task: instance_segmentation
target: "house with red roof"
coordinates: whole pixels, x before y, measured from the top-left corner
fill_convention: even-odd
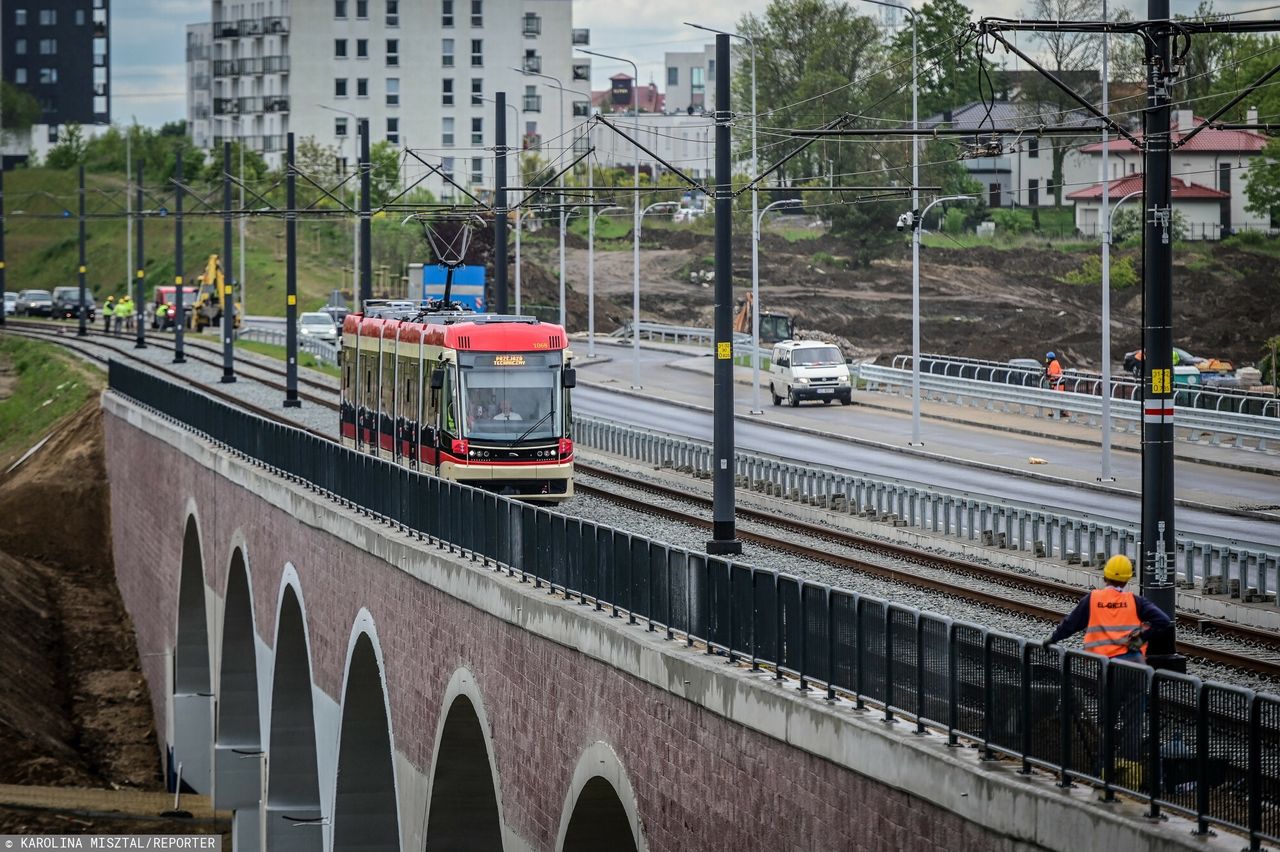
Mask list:
[[[1171,123],[1173,146],[1174,208],[1182,211],[1195,239],[1218,239],[1239,230],[1271,230],[1270,216],[1249,210],[1246,192],[1250,169],[1268,142],[1267,136],[1251,131],[1205,128],[1183,144],[1178,144],[1204,120],[1186,109],[1173,112]],[[1110,197],[1113,205],[1128,192],[1142,189],[1143,154],[1129,140],[1112,138],[1108,143],[1108,163],[1111,181]],[[1097,233],[1102,184],[1098,183],[1067,196],[1076,201],[1076,225],[1086,234]],[[1081,147],[1081,153],[1091,157],[1093,174],[1100,172],[1103,143],[1097,142]],[[1251,108],[1246,123],[1257,123],[1257,112]],[[1118,192],[1117,186],[1129,187]],[[1216,206],[1216,217],[1210,210]]]
[[[1231,200],[1230,194],[1213,188],[1175,177],[1172,180],[1172,201],[1175,214],[1186,225],[1181,238],[1191,240],[1218,239],[1222,232],[1223,215]],[[1074,203],[1076,227],[1081,233],[1091,235],[1100,233],[1102,188],[1100,183],[1067,195]],[[1125,175],[1109,182],[1109,204],[1113,209],[1129,196],[1125,207],[1141,207],[1144,176],[1141,172]]]

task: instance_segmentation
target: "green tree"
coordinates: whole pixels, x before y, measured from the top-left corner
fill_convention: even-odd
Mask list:
[[[971,48],[958,50],[957,39],[968,31],[973,15],[972,10],[959,0],[929,0],[917,12],[916,33],[919,71],[919,116],[924,118],[979,99],[977,86],[978,64],[977,53]],[[909,17],[906,24],[894,37],[891,48],[893,61],[909,70],[912,54],[912,30]]]
[[[370,149],[370,194],[372,207],[378,207],[399,193],[400,177],[399,148],[388,141],[383,140],[373,144]]]
[[[58,143],[49,150],[45,165],[50,168],[57,169],[67,169],[75,167],[83,163],[85,159],[86,145],[80,125],[76,123],[67,124]]]
[[[6,81],[0,81],[0,127],[6,135],[10,133],[25,133],[41,117],[41,109],[37,100],[26,91]]]
[[[1275,219],[1280,218],[1280,138],[1272,138],[1250,167],[1246,193],[1249,209],[1255,213]]]

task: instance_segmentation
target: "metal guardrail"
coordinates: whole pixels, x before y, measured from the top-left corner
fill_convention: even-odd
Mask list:
[[[921,354],[920,359],[922,373],[926,373],[1005,384],[1044,387],[1043,370],[994,361],[933,354]],[[1280,418],[1280,398],[1246,389],[1223,387],[1212,384],[1174,387],[1175,403],[1186,407],[1275,418]],[[1102,396],[1103,382],[1101,374],[1068,368],[1063,374],[1065,390],[1096,396]],[[1123,372],[1112,376],[1110,391],[1113,399],[1134,400],[1140,398],[1141,384]],[[911,355],[896,355],[890,366],[900,369],[911,370]]]
[[[692,344],[704,346],[711,350],[714,341],[714,333],[712,329],[642,321],[637,325],[641,339],[651,341]],[[752,335],[739,332],[733,332],[734,354],[750,358]],[[627,323],[609,334],[612,338],[630,339],[632,335],[632,323]],[[762,359],[770,358],[772,354],[772,347],[760,347],[758,351]]]
[[[1099,786],[1108,800],[1119,790],[1150,804],[1150,817],[1166,809],[1194,817],[1202,835],[1212,822],[1247,833],[1253,848],[1280,838],[1280,698],[1059,647],[1045,649],[1035,642],[871,597],[672,546],[405,468],[216,401],[210,397],[112,360],[109,380],[111,390],[275,473],[403,531],[554,591],[677,640],[705,643],[706,652],[773,668],[777,678],[798,678],[801,689],[824,688],[828,697],[850,696],[859,708],[878,705],[887,720],[900,716],[944,731],[951,743],[974,742],[988,758],[1000,755],[1055,772],[1064,784],[1076,779]]]
[[[337,366],[339,350],[337,346],[328,342],[307,337],[299,333],[297,339],[299,349],[313,355],[319,363],[331,366]],[[258,327],[253,327],[240,330],[237,334],[238,339],[254,341],[283,346],[287,345],[287,335],[285,331]]]
[[[870,476],[846,469],[808,465],[772,455],[737,450],[734,462],[737,485],[767,494],[843,512],[905,523],[910,527],[1074,563],[1097,564],[1101,554],[1123,553],[1135,558],[1140,551],[1141,524],[1099,515],[1064,512],[1043,504],[1026,503],[969,491],[953,491],[907,480]],[[1179,533],[1176,540],[1176,578],[1184,586],[1225,593],[1234,587],[1240,596],[1261,599],[1274,594],[1280,565],[1280,548],[1258,543]],[[684,469],[704,479],[711,476],[713,455],[711,443],[575,414],[575,439],[580,445],[652,465]]]
[[[1085,393],[1059,392],[1044,388],[996,383],[922,373],[920,379],[921,397],[939,401],[1035,416],[1063,412],[1097,427],[1101,422],[1101,397]],[[1280,445],[1280,420],[1275,418],[1211,411],[1183,406],[1175,406],[1175,432],[1190,442],[1221,445],[1223,438],[1231,438],[1231,446],[1267,451],[1269,444]],[[883,390],[910,394],[912,385],[912,371],[890,367],[864,364],[859,366],[859,378],[866,382],[868,390]],[[1126,400],[1113,400],[1111,406],[1112,421],[1129,431],[1136,431],[1142,415],[1141,402]]]

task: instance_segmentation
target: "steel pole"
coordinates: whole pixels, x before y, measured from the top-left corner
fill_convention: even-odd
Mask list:
[[[136,235],[135,312],[136,331],[135,338],[135,348],[145,348],[145,270],[143,207],[144,209],[143,188],[143,159],[137,161],[136,208],[135,214],[137,218]]]
[[[920,339],[921,335],[919,250],[920,242],[920,224],[917,220],[913,225],[912,326],[912,432],[911,446],[923,446],[920,421]],[[912,131],[918,130],[918,67],[917,44],[917,21],[913,10],[909,10],[912,18]],[[919,179],[919,139],[913,132],[912,143],[912,208],[916,216],[920,216]]]
[[[182,149],[180,145],[175,152],[175,247],[174,251],[175,273],[175,343],[173,363],[178,364],[185,363],[184,345],[185,329],[184,281],[183,228],[184,189],[182,181],[184,176]]]
[[[1101,404],[1101,461],[1100,482],[1114,482],[1111,470],[1111,396],[1112,390],[1110,320],[1110,263],[1111,217],[1109,201],[1109,133],[1104,123],[1101,133],[1102,148],[1101,169],[1103,233],[1101,267],[1102,279],[1101,308],[1101,366],[1103,385]],[[1104,32],[1102,37],[1101,110],[1104,116],[1108,116],[1109,86],[1109,35]],[[1103,0],[1103,20],[1107,21],[1107,0]]]
[[[1169,86],[1173,78],[1169,29],[1162,28],[1146,41],[1147,107],[1144,113],[1144,203],[1146,207],[1144,244],[1143,317],[1144,382],[1142,458],[1142,539],[1140,544],[1141,588],[1143,594],[1172,618],[1175,611],[1174,420],[1172,306],[1172,235],[1171,144]],[[1176,630],[1172,627],[1151,636],[1147,660],[1153,667],[1185,670],[1185,659],[1176,653]],[[1169,20],[1169,0],[1148,0],[1148,20]]]
[[[515,313],[520,314],[522,310],[522,282],[521,259],[521,220],[523,216],[523,210],[517,210],[515,226]]]
[[[496,308],[498,314],[506,314],[508,310],[507,229],[507,158],[505,112],[506,107],[505,92],[495,92],[496,116],[495,144],[496,148],[495,173],[496,201],[495,210],[495,274]]]
[[[713,536],[707,544],[707,553],[714,555],[741,554],[742,546],[736,535],[734,478],[735,462],[733,406],[734,402],[732,343],[733,284],[732,279],[732,209],[733,199],[731,155],[730,68],[730,35],[718,33],[716,41],[715,184],[715,270],[713,420]]]
[[[241,213],[238,218],[239,250],[239,274],[237,283],[239,288],[241,300],[244,304],[245,311],[247,315],[248,307],[246,284],[246,252],[245,248],[246,234],[246,218],[243,212],[245,208],[245,190],[244,186],[245,176],[244,156],[245,138],[242,124],[238,144],[240,185],[239,190],[239,205]],[[243,122],[242,118],[238,120]]]
[[[371,230],[371,177],[369,119],[360,119],[361,140],[360,145],[360,209],[359,213],[360,255],[360,302],[359,309],[363,310],[363,303],[372,297]]]
[[[757,212],[758,204],[758,189],[754,187],[754,181],[758,178],[756,84],[756,64],[754,39],[751,39],[752,65],[752,219],[753,226],[752,241],[752,400],[751,414],[763,415],[760,393],[760,360],[759,355],[760,343],[759,324],[760,306],[759,283],[759,260],[760,220]]]
[[[4,231],[5,227],[4,206],[4,176],[3,163],[0,161],[0,300],[4,295],[6,286],[5,273],[5,250]],[[0,306],[0,327],[4,326],[6,322],[3,308]]]
[[[126,185],[125,192],[127,208],[126,213],[126,237],[127,257],[124,296],[127,296],[130,291],[134,268],[133,251],[134,251],[133,234],[134,221],[133,216],[132,169],[131,146],[132,128],[126,134]]]
[[[78,230],[79,257],[78,268],[79,299],[78,308],[79,318],[77,336],[82,337],[87,336],[86,271],[86,232],[85,179],[84,165],[80,165],[78,171],[78,209],[79,213]]]
[[[566,321],[566,307],[565,302],[566,294],[565,239],[566,218],[564,189],[564,176],[562,172],[558,177],[559,194],[558,198],[559,218],[559,323],[567,334]],[[562,146],[564,142],[564,121],[563,98],[564,90],[557,79],[557,85],[559,101],[559,141]]]
[[[594,245],[595,221],[598,214],[594,209],[588,206],[588,240],[589,244],[588,259],[588,285],[587,289],[588,301],[588,359],[595,358],[594,290]]]
[[[221,318],[221,331],[223,347],[223,373],[221,383],[234,383],[236,379],[234,367],[234,339],[235,301],[233,289],[229,282],[232,259],[232,216],[231,145],[230,141],[224,141],[223,156],[224,173],[223,178],[223,255],[222,262],[223,278],[221,291],[218,295],[222,305]]]
[[[287,135],[286,196],[287,207],[286,218],[286,391],[284,407],[301,407],[297,388],[298,374],[297,354],[298,346],[297,311],[297,247],[296,238],[297,220],[296,199],[295,134],[290,131]]]

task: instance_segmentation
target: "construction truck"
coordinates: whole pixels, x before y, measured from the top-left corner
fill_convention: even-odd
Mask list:
[[[762,346],[769,346],[780,341],[793,338],[794,334],[793,319],[788,315],[779,313],[761,312],[759,322],[760,342]],[[733,331],[748,334],[752,334],[752,312],[754,307],[752,294],[748,293],[736,312],[734,318]]]
[[[231,295],[231,286],[226,284],[222,266],[218,254],[210,254],[204,272],[197,277],[198,292],[188,316],[188,327],[195,331],[200,331],[206,327],[221,325],[225,299]],[[242,305],[238,302],[234,303],[234,328],[240,329],[243,314]]]

